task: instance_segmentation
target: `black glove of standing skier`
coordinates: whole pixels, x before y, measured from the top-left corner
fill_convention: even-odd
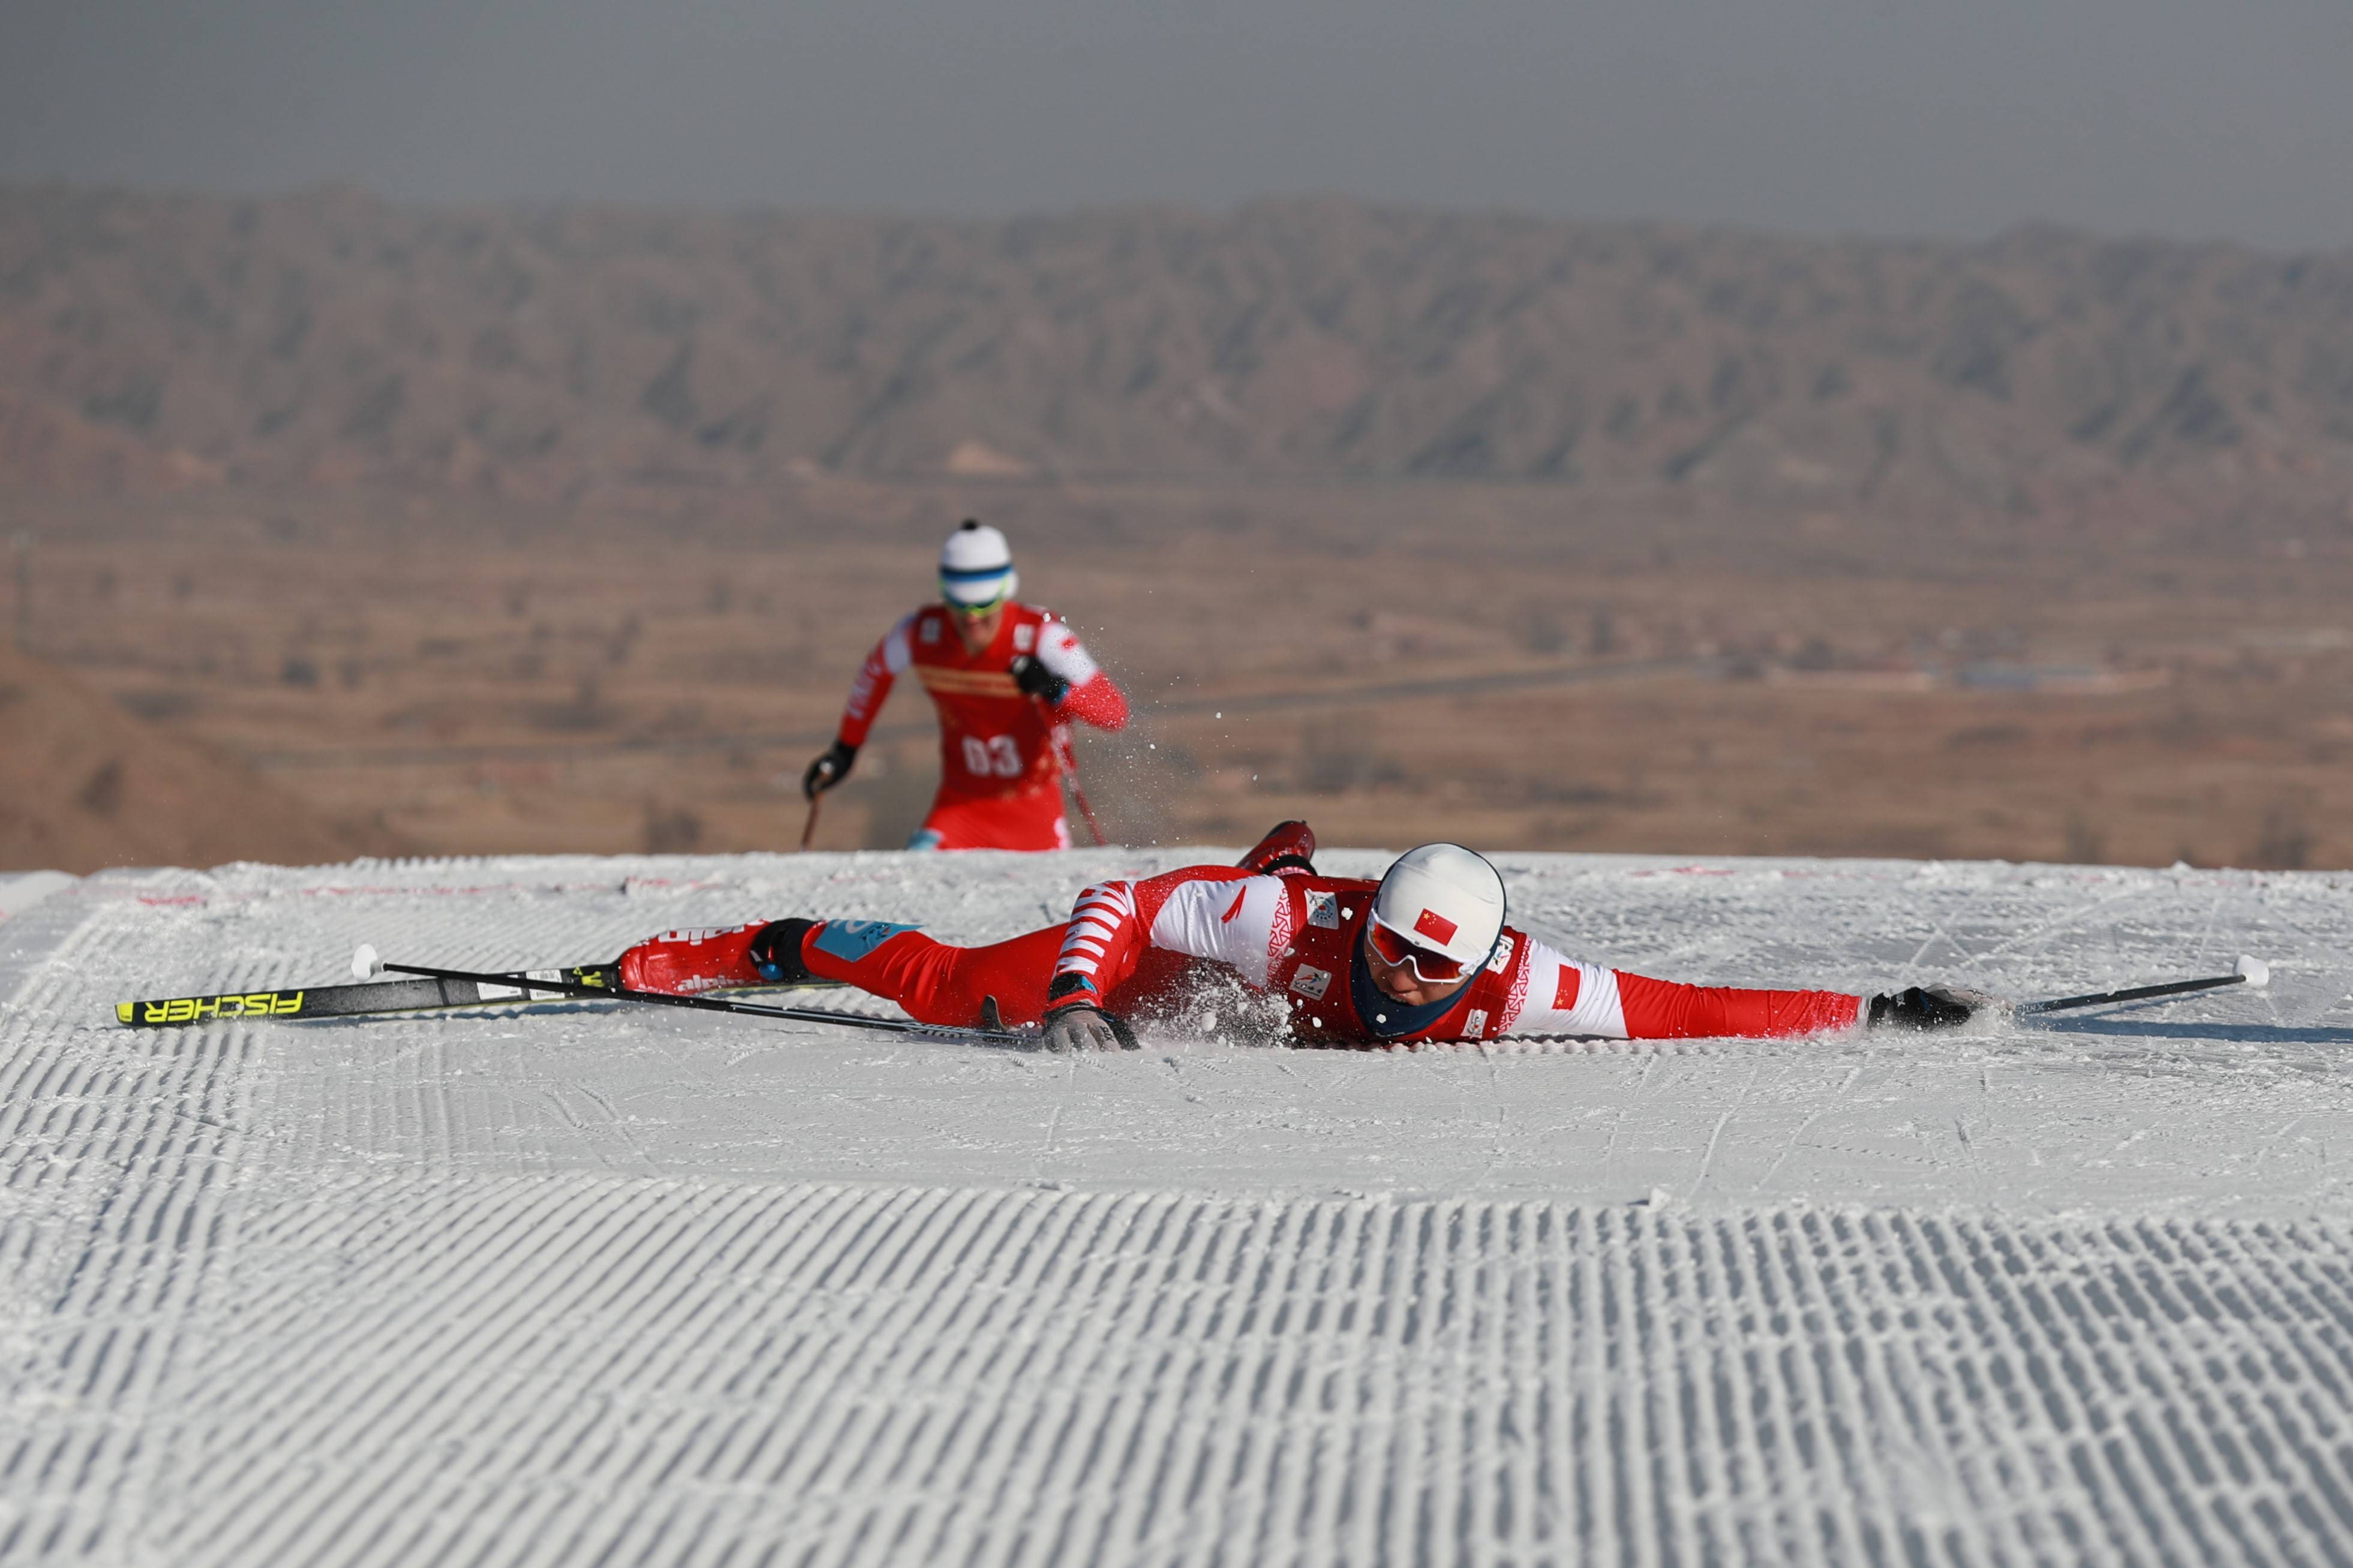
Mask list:
[[[1968,1022],[1978,1011],[1994,1004],[1994,999],[1979,993],[1942,986],[1925,988],[1915,986],[1894,994],[1880,994],[1868,999],[1868,1024],[1871,1028],[1896,1028],[1921,1031],[1957,1028]]]
[[[810,764],[805,774],[803,783],[805,796],[813,800],[818,794],[840,783],[850,771],[859,748],[836,740],[828,749]]]
[[[1049,668],[1034,656],[1025,654],[1016,656],[1010,665],[1010,671],[1017,685],[1023,693],[1040,700],[1050,708],[1060,704],[1071,690],[1070,682]]]

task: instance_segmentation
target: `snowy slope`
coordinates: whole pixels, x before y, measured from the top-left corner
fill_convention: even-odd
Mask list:
[[[0,1563],[866,1563],[1599,1558],[1631,1562],[2337,1561],[2353,1554],[2353,877],[1903,863],[1505,858],[1516,921],[1577,954],[1680,978],[1874,988],[1934,976],[2031,997],[2271,962],[2272,988],[1947,1037],[1309,1054],[1163,1030],[1139,1054],[1076,1059],[601,1003],[157,1033],[115,1027],[115,999],[336,978],[360,940],[398,960],[484,968],[607,957],[652,930],[787,913],[884,916],[978,940],[1057,919],[1085,879],[1198,857],[1105,850],[1054,857],[545,859],[103,874],[59,889],[0,927]]]
[[[76,879],[63,872],[43,870],[27,872],[0,872],[0,921],[22,912],[50,894],[70,885]]]

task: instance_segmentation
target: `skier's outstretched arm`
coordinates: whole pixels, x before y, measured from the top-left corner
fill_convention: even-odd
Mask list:
[[[1783,1037],[1833,1032],[1862,1026],[1874,1029],[1939,1030],[1958,1027],[1997,1003],[1993,997],[1940,985],[1868,996],[1830,991],[1763,989],[1685,984],[1579,963],[1542,943],[1533,943],[1525,1004],[1504,1032],[1515,1035],[1571,1035],[1614,1038]]]
[[[1779,1037],[1817,1034],[1851,1028],[1857,1023],[1863,999],[1852,994],[1831,991],[1760,989],[1678,984],[1616,971],[1618,994],[1629,1037],[1641,1039],[1706,1037]]]
[[[1611,1038],[1777,1037],[1822,1033],[1853,1027],[1861,1016],[1864,999],[1846,993],[1808,990],[1775,990],[1685,984],[1579,963],[1540,942],[1531,944],[1525,1004],[1505,1032],[1514,1035],[1573,1035]]]
[[[811,763],[804,777],[804,794],[811,798],[846,779],[876,717],[889,695],[896,677],[912,660],[912,630],[915,617],[912,615],[902,619],[871,651],[855,679],[832,745]]]

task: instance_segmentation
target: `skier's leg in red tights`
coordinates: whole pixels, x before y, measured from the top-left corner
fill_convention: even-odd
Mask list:
[[[876,943],[865,942],[869,922],[831,921],[812,928],[802,942],[802,961],[813,974],[846,984],[893,1002],[920,1022],[970,1027],[980,1022],[984,999],[994,996],[1006,1026],[1037,1024],[1042,1016],[1048,987],[1064,935],[1063,927],[1049,927],[991,945],[965,948],[943,943],[913,928],[896,928]]]

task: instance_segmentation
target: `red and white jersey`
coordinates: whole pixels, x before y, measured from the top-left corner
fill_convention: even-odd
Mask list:
[[[1860,997],[1836,992],[1762,990],[1680,984],[1577,962],[1506,925],[1487,965],[1421,1026],[1397,1033],[1410,1011],[1352,977],[1377,882],[1291,872],[1265,877],[1232,868],[1201,866],[1139,880],[1099,883],[1082,892],[1065,934],[1055,973],[1083,975],[1100,996],[1109,996],[1151,948],[1229,964],[1251,988],[1282,993],[1289,1003],[1293,1035],[1315,1045],[1493,1038],[1506,1034],[1639,1038],[1790,1036],[1849,1027],[1858,1022]]]
[[[854,683],[837,734],[846,745],[861,745],[898,677],[912,668],[932,698],[942,723],[942,795],[978,798],[1022,794],[1055,785],[1061,771],[1053,730],[1073,719],[1110,731],[1124,727],[1129,715],[1124,697],[1066,625],[1041,608],[1016,603],[1007,605],[991,645],[976,654],[967,652],[944,605],[926,605],[900,621],[871,651]],[[1050,710],[1018,689],[1011,673],[1012,660],[1022,654],[1033,657],[1071,687],[1063,700]]]

